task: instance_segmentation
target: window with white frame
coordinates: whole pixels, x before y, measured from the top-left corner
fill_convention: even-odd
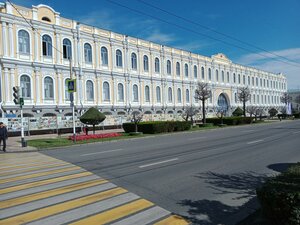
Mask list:
[[[23,30],[19,30],[18,33],[18,39],[19,53],[25,54],[29,54],[30,52],[30,42],[29,33],[27,31]]]
[[[208,71],[209,80],[211,81],[212,77],[211,72],[211,68],[209,68]]]
[[[235,84],[236,82],[236,75],[237,74],[233,73],[233,80]]]
[[[168,102],[171,103],[172,103],[172,89],[170,86],[168,89]]]
[[[65,38],[63,41],[63,58],[66,59],[71,59],[72,57],[72,48],[71,41],[69,39]]]
[[[228,71],[227,73],[227,83],[231,82],[230,81],[230,76]]]
[[[42,48],[43,56],[52,57],[52,40],[50,36],[48,35],[43,35],[42,38]]]
[[[183,101],[180,99],[182,99],[181,96],[181,90],[179,87],[177,90],[177,102],[180,103]]]
[[[143,59],[144,71],[147,72],[149,71],[149,65],[148,56],[144,55]]]
[[[90,44],[89,43],[85,43],[84,46],[84,52],[85,62],[88,63],[92,63],[92,48]]]
[[[103,84],[103,100],[106,101],[110,101],[110,88],[109,83],[105,81]]]
[[[201,67],[201,72],[202,80],[206,79],[205,78],[205,74],[204,67]]]
[[[185,64],[185,77],[188,77],[189,76],[188,72],[189,74],[188,69],[189,71],[188,64]]]
[[[215,75],[216,82],[220,81],[219,80],[219,74],[217,68],[215,71],[216,74]]]
[[[221,72],[222,80],[223,84],[225,81],[225,77],[223,69]]]
[[[108,52],[107,48],[103,46],[102,48],[101,46],[101,62],[102,66],[107,66],[108,64]]]
[[[54,99],[54,90],[53,79],[50,77],[45,77],[44,80],[44,97],[46,100],[50,100]]]
[[[239,73],[238,76],[238,84],[241,84],[241,77]]]
[[[31,81],[29,76],[27,75],[22,75],[20,78],[20,83],[21,93],[20,91],[21,97],[26,98],[31,98]]]
[[[189,103],[190,101],[190,94],[189,89],[186,89],[186,102]]]
[[[156,56],[155,61],[155,72],[158,73],[160,72],[160,63],[158,58]]]
[[[86,90],[87,100],[89,101],[93,101],[94,99],[94,86],[92,81],[90,80],[89,79],[86,83]]]
[[[122,60],[122,53],[119,49],[117,50],[116,51],[116,66],[119,67],[123,67]]]
[[[135,83],[133,86],[133,100],[134,102],[138,102],[138,87]]]
[[[169,60],[167,60],[167,74],[170,75],[171,73],[171,61]]]
[[[246,79],[244,74],[243,76],[243,83],[245,86],[246,83]]]
[[[157,103],[160,103],[161,101],[161,91],[159,86],[157,86],[156,89],[156,99]]]
[[[146,85],[145,88],[145,102],[150,102],[150,89],[148,85]]]
[[[178,61],[176,64],[176,75],[179,76],[180,76],[180,64]]]
[[[122,83],[119,83],[118,86],[118,101],[120,102],[124,102],[124,87]]]
[[[194,78],[197,79],[197,67],[198,66],[194,65]]]
[[[137,70],[137,55],[134,53],[132,53],[131,56],[131,67],[133,70]]]

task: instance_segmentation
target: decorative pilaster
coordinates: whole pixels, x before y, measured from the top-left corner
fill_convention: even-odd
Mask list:
[[[11,92],[9,88],[10,88],[9,81],[9,73],[8,68],[4,68],[4,85],[3,85],[5,88],[5,98],[3,98],[5,102],[11,102],[9,93]]]
[[[35,68],[34,72],[35,74],[35,89],[36,101],[36,105],[38,105],[42,102],[39,101],[41,101],[40,90],[40,68]]]
[[[13,34],[12,25],[10,22],[8,25],[9,37],[8,42],[9,40],[10,52],[10,57],[13,58],[14,56],[14,43]]]
[[[61,47],[60,40],[60,35],[57,31],[55,37],[56,35],[56,59],[55,63],[57,64],[61,64],[61,56],[60,45]]]
[[[34,60],[35,62],[39,61],[39,57],[38,59],[39,53],[38,51],[39,47],[38,49],[39,44],[38,33],[36,29],[38,28],[34,28]]]
[[[57,82],[58,80],[57,84],[58,82],[57,93],[58,105],[61,105],[62,103],[62,99],[63,95],[62,90],[62,80],[61,71],[57,71]]]
[[[7,45],[8,47],[7,38],[7,26],[6,22],[2,22],[2,39],[3,45],[2,43],[3,51],[3,56],[6,57],[8,56],[8,52]]]

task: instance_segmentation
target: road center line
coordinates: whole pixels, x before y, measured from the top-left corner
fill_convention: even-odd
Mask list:
[[[120,149],[109,150],[100,152],[90,153],[79,155],[82,156],[86,156],[100,154],[112,152],[125,150],[123,149],[120,148]]]
[[[300,131],[295,131],[297,132],[293,132],[293,134],[297,134],[300,133]]]
[[[197,140],[206,138],[208,137],[196,137],[192,138],[187,139],[189,140]]]
[[[264,141],[264,139],[262,139],[258,140],[249,142],[246,143],[248,144],[252,144]]]
[[[145,165],[139,166],[139,168],[143,168],[151,166],[160,164],[169,162],[178,160],[178,158],[175,158],[171,159],[162,161],[149,164]]]
[[[244,133],[248,132],[256,131],[254,130],[244,130],[240,132],[246,132]]]

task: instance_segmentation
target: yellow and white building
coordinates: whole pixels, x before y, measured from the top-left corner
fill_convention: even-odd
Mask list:
[[[283,74],[276,74],[236,64],[231,61],[223,54],[218,54],[208,57],[109,31],[83,24],[76,21],[61,17],[59,13],[47,5],[40,5],[27,8],[6,2],[0,5],[0,58],[1,102],[2,116],[19,113],[18,108],[13,101],[12,86],[20,86],[22,96],[25,100],[24,110],[27,116],[34,116],[65,115],[71,112],[68,92],[66,90],[66,82],[70,77],[70,66],[69,59],[72,58],[73,78],[77,78],[77,91],[75,97],[75,104],[78,112],[86,109],[91,106],[96,106],[108,115],[124,115],[138,109],[146,114],[180,114],[188,106],[201,107],[194,99],[194,93],[198,81],[210,83],[213,91],[212,97],[208,102],[208,112],[212,113],[214,108],[219,104],[227,105],[229,112],[241,104],[237,102],[236,95],[238,88],[244,86],[249,86],[252,95],[249,104],[265,107],[281,107],[280,98],[281,94],[287,91],[287,80]]]

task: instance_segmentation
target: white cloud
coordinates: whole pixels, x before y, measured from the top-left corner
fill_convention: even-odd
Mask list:
[[[193,52],[198,51],[207,47],[216,44],[213,42],[208,42],[200,41],[202,42],[197,41],[193,41],[185,44],[175,46],[173,47],[178,48],[184,50]]]
[[[275,73],[279,73],[281,72],[286,75],[288,82],[288,89],[300,88],[300,48],[293,48],[289,49],[285,49],[271,52],[271,53],[262,52],[255,54],[248,54],[241,57],[237,60],[238,63],[251,66],[267,71]],[[284,63],[285,60],[275,55],[283,56],[291,61]],[[298,63],[292,63],[296,61]]]
[[[146,40],[147,38],[147,40],[161,44],[165,44],[175,41],[175,36],[172,34],[167,34],[160,32],[162,31],[156,30],[155,31],[151,33],[148,37],[145,37]]]

